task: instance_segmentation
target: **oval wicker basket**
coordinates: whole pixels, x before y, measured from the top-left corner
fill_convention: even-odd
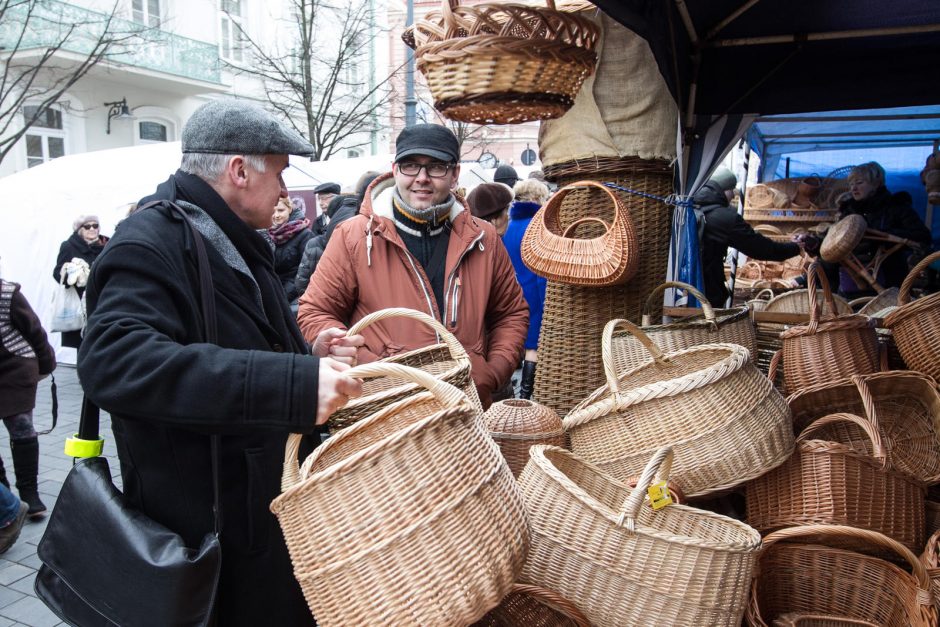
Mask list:
[[[461,389],[476,408],[482,413],[482,408],[476,388],[471,375],[471,362],[464,348],[456,337],[434,318],[422,312],[405,308],[389,308],[368,314],[348,329],[348,335],[356,335],[374,324],[394,318],[406,318],[426,325],[436,332],[441,343],[399,354],[380,360],[380,363],[392,363],[421,369]],[[364,382],[361,396],[353,399],[331,416],[328,422],[331,433],[347,427],[382,408],[409,396],[420,390],[420,386],[398,377],[375,377]]]
[[[898,348],[904,361],[910,369],[924,373],[936,379],[940,379],[940,293],[936,293],[911,301],[910,292],[914,282],[922,271],[932,263],[940,258],[940,252],[935,252],[926,257],[914,267],[902,283],[898,297],[898,308],[888,315],[883,322],[891,329]]]
[[[590,622],[576,606],[556,592],[543,587],[517,583],[510,594],[503,600],[499,606],[492,610],[480,621],[474,624],[473,627],[591,627]]]
[[[492,404],[483,415],[484,424],[501,451],[514,475],[518,477],[529,459],[529,450],[532,445],[545,444],[566,447],[566,438],[561,419],[555,411],[543,405],[524,399],[509,399]]]
[[[603,287],[625,283],[635,276],[639,263],[639,249],[636,232],[628,211],[617,195],[605,186],[593,181],[580,181],[561,188],[539,209],[526,230],[521,243],[521,257],[526,266],[537,275],[567,284],[595,287]],[[603,190],[615,209],[613,220],[609,225],[595,218],[587,217],[563,228],[560,217],[563,200],[571,191],[587,187]],[[569,237],[573,229],[586,222],[601,222],[606,227],[602,235],[588,239]]]
[[[622,481],[638,474],[646,460],[662,445],[673,446],[677,455],[672,477],[687,498],[723,491],[762,474],[784,462],[793,451],[794,441],[789,411],[783,398],[750,362],[747,350],[735,344],[707,344],[665,354],[642,330],[624,319],[608,322],[601,343],[607,382],[565,416],[563,423],[569,435],[572,451]],[[615,331],[622,327],[637,338],[650,353],[652,360],[631,370],[622,366],[622,356],[616,353]]]
[[[746,589],[760,541],[759,534],[745,524],[714,513],[675,504],[653,511],[646,496],[653,479],[667,481],[672,453],[669,447],[658,449],[646,465],[636,487],[632,489],[564,449],[540,445],[532,448],[532,459],[519,479],[529,517],[532,545],[520,580],[555,590],[576,604],[595,627],[655,624],[659,626],[708,625],[738,627],[746,600]]]
[[[878,531],[900,542],[913,551],[920,551],[925,539],[925,490],[910,476],[891,469],[887,465],[887,454],[876,419],[867,419],[847,413],[836,413],[819,418],[803,430],[797,439],[796,451],[787,462],[746,485],[747,522],[763,534],[786,527],[813,524],[838,524]],[[868,441],[866,448],[856,448],[841,439],[846,424],[851,425],[853,431],[860,431]]]
[[[554,0],[546,0],[547,7],[492,2],[468,6],[459,4],[458,0],[442,0],[441,10],[430,12],[403,36],[404,42],[415,47],[416,67],[426,78],[436,109],[449,119],[478,124],[510,124],[561,117],[571,107],[584,80],[594,71],[597,61],[598,25],[577,13],[556,11]]]
[[[894,540],[876,532],[845,526],[811,525],[780,530],[764,538],[746,614],[747,624],[752,627],[767,627],[782,615],[795,613],[816,615],[830,618],[867,621],[883,627],[935,627],[938,614],[932,603],[931,582],[925,568],[910,550]],[[867,554],[873,550],[877,552],[890,551],[911,569],[911,573],[890,562]]]
[[[478,412],[460,390],[420,370],[393,364],[373,363],[352,368],[345,373],[356,378],[399,377],[429,390],[401,400],[328,439],[298,467],[297,458],[301,437],[291,434],[285,453],[283,492],[270,505],[282,528],[298,582],[318,623],[323,627],[361,625],[467,625],[481,618],[509,593],[524,560],[529,541],[524,506],[508,466],[485,431]]]
[[[862,240],[868,227],[865,218],[858,214],[851,214],[842,219],[828,229],[819,249],[820,256],[827,262],[836,263],[848,256]]]

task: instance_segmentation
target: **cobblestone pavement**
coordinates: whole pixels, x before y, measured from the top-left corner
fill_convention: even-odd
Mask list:
[[[47,516],[38,522],[29,521],[25,524],[19,538],[9,551],[0,556],[0,627],[27,625],[31,627],[48,627],[65,624],[37,598],[33,588],[35,576],[40,564],[36,551],[48,520]],[[60,364],[54,373],[59,403],[58,425],[52,433],[40,436],[39,489],[42,499],[51,512],[62,484],[72,464],[72,460],[64,455],[63,449],[65,438],[77,432],[82,394],[75,367]],[[37,431],[47,430],[52,425],[51,380],[47,378],[39,384],[34,422]],[[102,411],[101,420],[101,432],[105,440],[104,454],[109,458],[112,474],[117,475],[119,471],[115,447],[111,433],[109,416]],[[12,484],[14,477],[8,434],[0,428],[0,456],[3,460]],[[120,486],[120,479],[118,475],[115,482]]]

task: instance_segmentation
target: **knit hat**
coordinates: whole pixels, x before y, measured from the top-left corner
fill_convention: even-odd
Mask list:
[[[495,216],[508,208],[513,199],[513,192],[503,183],[485,183],[477,186],[470,192],[466,199],[472,214],[476,217],[486,220]]]
[[[460,159],[459,143],[453,132],[445,126],[432,124],[417,124],[403,129],[396,140],[396,146],[395,163],[399,163],[406,156],[421,155],[431,157],[447,163],[458,163]]]
[[[496,170],[493,177],[494,182],[502,183],[510,187],[510,189],[520,180],[515,169],[509,165],[500,165]]]
[[[242,154],[261,155],[268,154],[314,156],[314,146],[296,132],[280,122],[274,115],[255,104],[248,101],[231,98],[223,98],[201,105],[187,121],[182,132],[182,153]]]
[[[717,184],[722,191],[726,191],[734,189],[737,184],[737,178],[730,170],[720,165],[712,175],[709,181]]]
[[[91,222],[99,223],[100,227],[100,221],[97,215],[90,214],[88,215],[81,215],[76,218],[73,222],[72,226],[73,228],[73,232],[77,232],[83,224]]]
[[[328,182],[319,185],[313,189],[315,194],[339,194],[341,191],[341,187],[339,184],[332,182]]]

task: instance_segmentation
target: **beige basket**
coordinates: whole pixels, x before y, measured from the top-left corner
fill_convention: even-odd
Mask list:
[[[572,603],[554,591],[542,587],[517,583],[510,594],[504,599],[500,605],[472,627],[591,627],[590,623],[580,610]]]
[[[480,619],[509,593],[526,555],[528,534],[522,500],[507,464],[485,431],[479,413],[460,390],[420,370],[392,364],[374,363],[352,368],[345,373],[356,378],[397,377],[425,387],[431,393],[420,393],[391,405],[327,440],[298,467],[297,457],[301,436],[291,435],[286,449],[282,494],[270,504],[281,525],[298,582],[318,623],[324,627],[362,625],[465,625]]]
[[[674,447],[677,456],[672,478],[688,498],[723,491],[762,474],[784,462],[793,451],[794,439],[789,411],[782,396],[750,362],[747,350],[735,344],[707,344],[665,354],[639,328],[625,320],[612,320],[605,327],[601,345],[607,383],[572,410],[562,421],[570,436],[571,450],[623,482],[638,474],[651,455],[664,444]],[[651,354],[651,361],[629,370],[617,352],[614,332],[622,327],[635,336]]]
[[[891,329],[896,343],[905,363],[913,370],[919,371],[936,379],[940,378],[940,293],[935,293],[910,302],[910,292],[914,282],[921,272],[933,262],[940,259],[940,252],[935,252],[925,258],[914,267],[902,283],[898,297],[898,308],[888,315],[883,323]]]
[[[483,416],[484,423],[491,436],[497,444],[515,476],[519,475],[528,461],[530,446],[537,444],[545,444],[566,447],[566,438],[561,419],[555,411],[543,405],[524,399],[510,399],[492,404]]]
[[[629,625],[685,626],[702,625],[738,627],[746,601],[746,588],[761,539],[758,533],[743,523],[713,513],[676,504],[654,511],[645,497],[655,475],[662,481],[667,481],[672,454],[669,448],[658,449],[645,467],[636,487],[632,489],[561,448],[533,446],[529,463],[519,479],[529,517],[532,545],[521,577],[523,581],[553,589],[576,604],[595,627],[621,627]]]
[[[422,312],[405,308],[390,308],[368,314],[349,328],[348,335],[356,335],[372,325],[395,318],[412,320],[427,325],[436,332],[441,343],[395,355],[384,359],[379,362],[419,368],[448,383],[460,388],[478,411],[482,412],[481,403],[471,375],[471,361],[459,340],[434,318]],[[389,405],[422,390],[420,386],[399,377],[377,377],[364,382],[362,396],[353,399],[331,416],[328,423],[331,433],[347,427]]]

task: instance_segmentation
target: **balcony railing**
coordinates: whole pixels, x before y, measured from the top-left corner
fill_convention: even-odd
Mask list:
[[[115,41],[104,58],[108,61],[166,73],[194,80],[221,84],[221,66],[217,45],[183,37],[163,30],[152,28],[127,20],[115,18],[108,21],[108,15],[56,0],[24,0],[18,3],[10,3],[0,20],[0,45],[5,53],[60,46],[61,51],[84,55],[93,52],[101,39],[105,37]]]

